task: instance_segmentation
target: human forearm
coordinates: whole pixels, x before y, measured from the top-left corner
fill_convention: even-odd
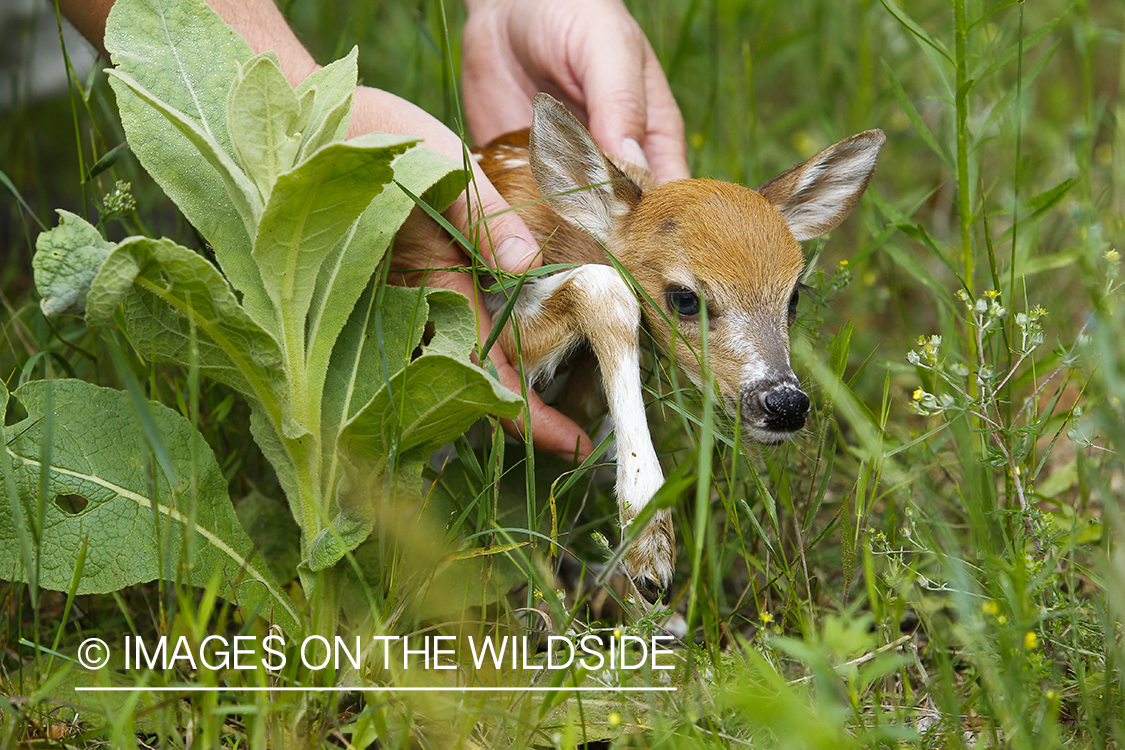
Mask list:
[[[68,20],[98,51],[102,56],[109,59],[104,47],[104,39],[106,18],[113,4],[113,0],[58,0],[58,5],[62,13]]]
[[[245,38],[255,53],[272,50],[277,53],[287,79],[295,85],[316,69],[316,63],[292,31],[272,0],[208,0],[208,4],[229,24]],[[104,42],[106,20],[114,0],[58,0],[63,15],[107,58]]]

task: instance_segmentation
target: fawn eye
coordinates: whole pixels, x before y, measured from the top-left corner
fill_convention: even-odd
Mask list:
[[[674,287],[666,290],[666,295],[669,306],[682,317],[691,317],[697,315],[700,310],[700,304],[698,296],[690,290],[680,287]]]
[[[793,294],[789,299],[789,324],[793,325],[794,320],[796,320],[796,304],[801,301],[801,288],[805,285],[802,283],[798,283],[793,289]]]

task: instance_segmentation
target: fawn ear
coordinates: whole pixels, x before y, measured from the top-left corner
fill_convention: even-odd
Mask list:
[[[886,139],[883,131],[875,129],[854,135],[824,150],[804,163],[793,168],[765,183],[757,190],[776,207],[788,224],[796,240],[801,241],[824,234],[839,225],[862,196],[875,169],[877,155]]]
[[[608,238],[616,222],[627,214],[640,200],[642,191],[605,156],[585,129],[558,101],[546,94],[538,93],[533,102],[533,122],[530,133],[530,165],[539,190],[551,208],[568,221],[588,231],[598,239],[604,241]]]

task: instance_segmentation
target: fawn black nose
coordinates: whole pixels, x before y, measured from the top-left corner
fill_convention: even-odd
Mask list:
[[[741,418],[748,438],[767,444],[777,444],[791,438],[805,425],[810,403],[809,397],[801,390],[795,378],[791,374],[760,379],[741,387]]]
[[[810,402],[808,396],[798,388],[786,384],[777,387],[763,394],[761,398],[765,414],[765,425],[767,429],[782,432],[793,432],[800,429],[804,426]]]

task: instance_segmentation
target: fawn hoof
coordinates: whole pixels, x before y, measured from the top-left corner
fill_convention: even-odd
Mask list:
[[[651,602],[657,601],[664,591],[670,588],[674,572],[675,554],[675,542],[670,513],[666,510],[658,512],[643,533],[627,553],[626,566],[630,576],[643,596]]]
[[[646,576],[637,576],[632,579],[635,586],[642,597],[651,604],[667,603],[670,598],[669,596],[670,588],[667,584]]]

